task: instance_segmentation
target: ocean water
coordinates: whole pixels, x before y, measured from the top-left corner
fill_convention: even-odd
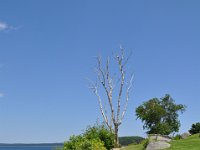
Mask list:
[[[28,145],[0,145],[0,150],[56,150],[56,147],[60,147],[62,146],[61,144],[57,145],[56,144],[54,145],[50,144],[50,145],[45,144],[47,145],[35,145],[29,144],[31,145],[26,144]]]

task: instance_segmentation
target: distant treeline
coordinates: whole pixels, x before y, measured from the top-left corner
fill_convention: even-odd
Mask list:
[[[0,143],[0,147],[50,147],[59,146],[63,146],[63,143],[46,143],[32,144],[28,144],[18,143],[14,144]]]
[[[140,142],[144,140],[144,138],[143,137],[135,136],[126,136],[124,137],[119,137],[119,142],[121,146],[126,146],[130,144],[137,144],[142,143]]]

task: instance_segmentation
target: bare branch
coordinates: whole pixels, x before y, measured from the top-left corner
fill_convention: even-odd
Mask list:
[[[94,94],[97,96],[99,104],[99,107],[104,120],[107,126],[110,127],[108,120],[108,118],[105,113],[103,109],[101,97],[100,96],[97,89],[97,85],[92,84],[94,85],[90,86],[90,89],[93,90]]]
[[[122,48],[121,50],[121,54],[122,52],[121,57],[117,55],[117,62],[119,67],[120,75],[120,82],[121,80],[120,84],[118,97],[118,101],[117,116],[117,123],[119,123],[119,119],[120,111],[121,105],[120,107],[121,103],[121,98],[123,90],[124,82],[125,78],[125,74],[123,68],[123,64],[122,63],[124,56],[123,57],[124,53]]]
[[[122,121],[123,121],[125,113],[127,109],[129,98],[129,92],[133,84],[131,83],[133,83],[134,75],[133,73],[130,79],[129,84],[126,90],[126,100],[123,112],[122,113],[121,120],[120,121],[120,125]]]
[[[132,55],[132,50],[131,52],[128,56],[126,60],[124,62],[123,66],[125,67],[129,60]]]
[[[111,80],[110,82],[109,66],[109,60],[107,60],[106,71],[107,72],[103,72],[101,61],[101,59],[102,58],[98,57],[98,68],[99,72],[98,74],[98,78],[102,85],[105,91],[108,98],[109,103],[111,111],[112,119],[114,123],[115,121],[115,116],[114,109],[112,101],[112,89],[113,91]],[[107,86],[108,83],[108,88]]]
[[[97,67],[98,73],[98,78],[102,85],[105,86],[106,83],[104,82],[106,82],[105,79],[106,81],[104,73],[102,69],[101,62],[101,57],[100,55],[97,59],[98,63],[98,69]]]

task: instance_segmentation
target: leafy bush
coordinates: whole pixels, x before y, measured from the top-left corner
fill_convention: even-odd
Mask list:
[[[189,133],[193,135],[194,134],[200,133],[200,122],[199,122],[195,124],[192,124],[192,126],[190,130],[189,129]]]
[[[105,149],[109,150],[113,148],[114,146],[114,134],[108,129],[107,129],[105,125],[99,125],[97,124],[93,126],[88,126],[86,130],[85,130],[83,134],[76,136],[71,136],[69,140],[69,141],[64,143],[64,147],[63,150],[107,150]]]
[[[172,140],[180,140],[181,139],[181,135],[179,134],[178,134],[172,138],[174,139]]]
[[[147,147],[149,143],[149,138],[146,139],[142,141],[143,149],[145,150]]]
[[[106,148],[108,150],[112,149],[114,146],[114,135],[104,124],[100,125],[96,124],[97,125],[91,126],[88,127],[83,135],[88,139],[100,139],[104,144],[104,145]]]
[[[71,136],[69,141],[64,143],[64,147],[63,150],[106,150],[105,146],[104,148],[104,143],[98,139],[87,139],[86,137],[79,135],[77,136]]]
[[[119,137],[119,141],[120,145],[125,146],[129,145],[130,144],[137,144],[142,143],[140,142],[144,140],[144,138],[137,136],[127,136],[125,137]]]

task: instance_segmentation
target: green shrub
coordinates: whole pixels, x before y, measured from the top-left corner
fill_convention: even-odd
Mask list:
[[[65,141],[63,150],[107,150],[105,149],[109,150],[113,148],[114,146],[114,135],[104,124],[100,125],[97,124],[93,126],[88,126],[86,130],[85,130],[83,134],[76,136],[71,136],[69,140],[69,141],[66,142]]]
[[[100,139],[104,144],[104,145],[106,148],[108,150],[112,149],[114,146],[114,135],[104,124],[100,125],[96,124],[97,125],[87,127],[87,128],[83,135],[88,139]]]
[[[97,139],[87,139],[86,137],[79,135],[77,136],[71,136],[69,140],[69,141],[64,143],[64,147],[63,150],[106,150],[105,146],[104,148],[104,144],[101,140]]]
[[[179,134],[178,134],[172,138],[174,139],[172,140],[180,140],[181,139],[181,135]]]
[[[146,139],[141,142],[143,146],[143,149],[145,150],[147,147],[149,143],[149,138]]]
[[[193,135],[194,134],[200,133],[200,122],[199,122],[195,124],[192,124],[192,126],[190,130],[189,129],[189,133]]]

